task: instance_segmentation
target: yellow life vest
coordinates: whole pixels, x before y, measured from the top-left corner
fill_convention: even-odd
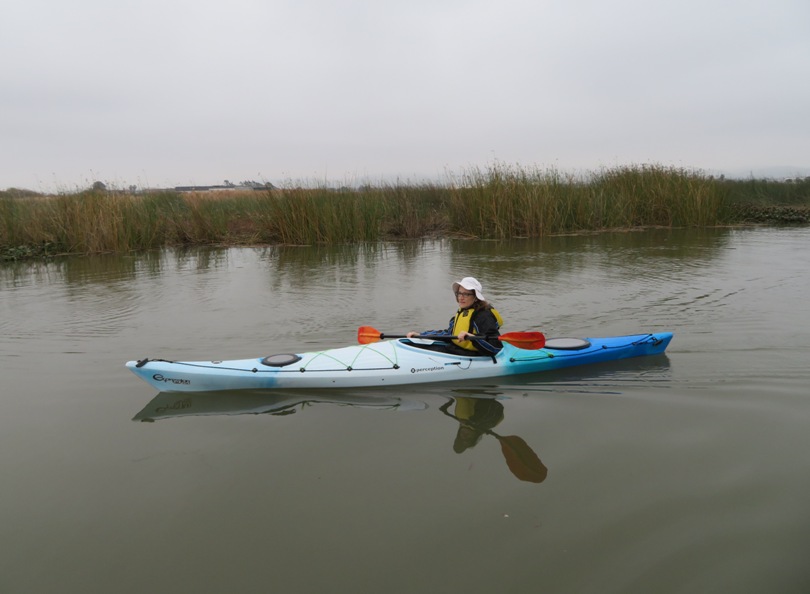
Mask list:
[[[462,332],[471,332],[470,328],[472,315],[475,310],[470,308],[458,310],[453,322],[452,335],[456,336]],[[458,346],[467,350],[473,351],[477,351],[472,341],[468,340],[461,341],[457,340],[451,341]],[[499,327],[503,324],[503,320],[500,314],[493,308],[489,309],[495,317]]]

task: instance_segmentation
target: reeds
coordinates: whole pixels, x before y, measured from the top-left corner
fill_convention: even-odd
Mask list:
[[[344,243],[363,241],[376,241],[380,236],[380,225],[383,218],[384,206],[382,201],[372,199],[363,192],[349,191],[335,191],[323,187],[314,189],[297,188],[285,191],[271,191],[261,203],[257,218],[265,239],[277,243],[289,244]]]
[[[494,165],[485,170],[473,169],[467,171],[452,191],[452,206],[450,214],[450,224],[456,233],[477,237],[492,238],[533,237],[562,232],[591,228],[588,214],[593,206],[587,197],[587,188],[571,177],[566,178],[554,170],[544,171],[528,170],[519,166]]]
[[[0,259],[13,259],[61,253],[76,254],[144,250],[174,245],[217,244],[221,245],[349,243],[436,236],[500,239],[644,226],[701,227],[740,222],[740,203],[762,202],[767,195],[791,200],[791,204],[810,204],[809,181],[794,183],[787,190],[778,183],[734,182],[680,169],[646,165],[617,168],[577,177],[552,171],[497,164],[484,169],[472,168],[445,184],[387,184],[335,189],[325,187],[276,189],[261,191],[186,193],[163,191],[139,195],[98,189],[52,197],[18,192],[0,192]]]
[[[514,166],[495,166],[483,171],[475,169],[465,175],[459,187],[454,190],[451,222],[458,231],[466,230],[473,236],[499,238],[530,237],[548,234],[645,226],[708,226],[721,224],[730,192],[711,178],[682,170],[652,166],[630,167],[603,171],[586,179],[566,176],[554,170],[536,171]]]
[[[703,227],[721,224],[725,219],[729,197],[728,189],[710,177],[680,169],[643,166],[605,171],[596,177],[591,185],[595,193],[604,197],[605,204],[615,206],[606,213],[604,222],[606,227],[663,226],[672,227]]]

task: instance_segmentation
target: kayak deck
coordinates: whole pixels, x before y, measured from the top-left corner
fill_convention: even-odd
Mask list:
[[[159,359],[145,359],[127,362],[126,366],[136,375],[161,392],[230,390],[241,389],[338,388],[378,386],[476,379],[546,371],[581,365],[664,353],[673,336],[671,332],[662,332],[602,338],[572,339],[551,339],[543,349],[525,350],[506,343],[496,356],[457,355],[424,348],[438,343],[413,339],[397,339],[362,345],[354,345],[321,351],[236,360],[212,361],[170,361]]]

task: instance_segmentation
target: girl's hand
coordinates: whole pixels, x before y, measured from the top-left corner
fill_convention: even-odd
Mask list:
[[[458,339],[459,341],[463,341],[467,339],[468,336],[472,336],[469,332],[463,331],[458,334]]]
[[[407,338],[413,338],[413,337],[418,335],[418,333],[414,332],[408,332],[406,335]]]

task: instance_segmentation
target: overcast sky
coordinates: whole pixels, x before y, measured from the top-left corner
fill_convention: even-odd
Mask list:
[[[79,189],[99,180],[114,186],[164,187],[254,180],[281,183],[304,180],[355,181],[446,179],[447,175],[497,162],[574,172],[645,163],[738,174],[779,165],[810,170],[810,0],[365,0],[0,0],[0,189],[15,187],[43,191]]]

